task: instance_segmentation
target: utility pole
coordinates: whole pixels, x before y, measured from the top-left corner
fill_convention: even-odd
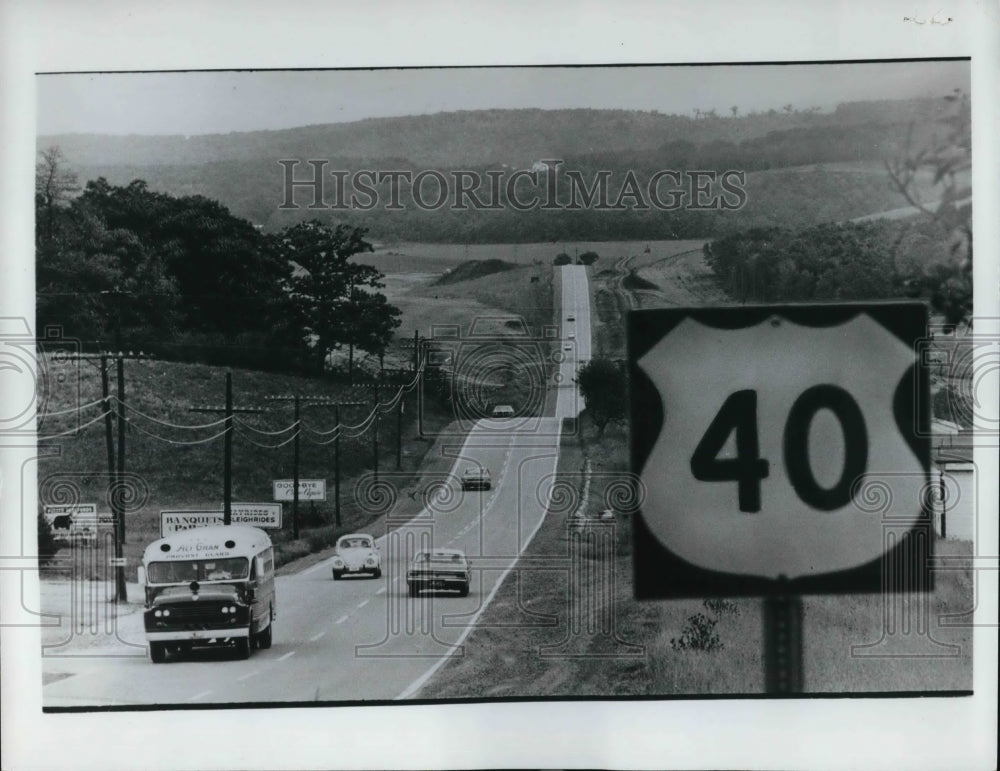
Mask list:
[[[113,424],[109,384],[108,361],[107,353],[100,356],[101,367],[102,387],[102,396],[104,401],[105,415],[105,423],[106,445],[108,464],[109,479],[114,478],[116,467],[114,453]]]
[[[336,429],[336,433],[334,441],[334,484],[335,506],[335,522],[338,528],[341,526],[340,478],[340,435],[341,429],[340,408],[340,404],[334,404],[334,412]]]
[[[375,414],[373,437],[373,458],[374,480],[377,484],[379,469],[379,445],[380,413],[378,407],[379,404],[376,396]]]
[[[300,422],[301,410],[316,407],[333,407],[337,433],[334,438],[335,521],[338,527],[341,523],[339,484],[339,455],[340,407],[363,404],[359,402],[337,402],[321,396],[304,396],[296,393],[288,395],[275,395],[264,397],[269,401],[292,401],[293,405],[296,430],[293,446],[293,538],[299,538],[299,519],[298,515],[299,501],[300,441],[301,427]]]
[[[299,534],[299,516],[298,512],[299,504],[299,475],[300,453],[300,399],[298,393],[293,397],[294,411],[294,422],[295,428],[293,445],[293,537],[298,540]]]
[[[124,371],[124,360],[145,360],[153,357],[142,352],[137,353],[120,351],[89,354],[76,354],[68,357],[73,360],[100,361],[102,393],[106,411],[105,420],[105,434],[109,481],[108,488],[114,530],[115,574],[115,603],[127,603],[127,595],[123,549],[126,535],[124,509],[121,498],[125,472],[125,447],[126,405]],[[117,458],[115,451],[111,415],[111,402],[108,365],[111,358],[116,361],[116,405],[114,411],[117,428]]]
[[[267,411],[261,408],[234,408],[232,392],[232,373],[226,373],[226,380],[225,403],[224,407],[212,407],[206,406],[189,408],[189,412],[202,413],[223,413],[225,417],[224,458],[224,472],[223,507],[224,525],[231,525],[232,485],[232,450],[233,418],[235,413],[262,413]]]

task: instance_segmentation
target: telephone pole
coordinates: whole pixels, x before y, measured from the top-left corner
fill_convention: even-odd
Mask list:
[[[105,435],[109,482],[108,486],[114,533],[115,573],[115,603],[127,603],[127,592],[123,548],[126,535],[125,518],[122,497],[125,474],[126,435],[125,428],[127,419],[125,415],[126,404],[124,368],[124,360],[146,360],[154,357],[144,353],[104,351],[100,353],[71,355],[69,360],[100,361],[102,393],[106,411],[105,420]],[[116,364],[116,402],[114,413],[117,426],[117,458],[112,433],[112,416],[108,364],[112,358]]]
[[[340,407],[362,404],[358,402],[338,402],[322,396],[305,396],[296,394],[266,396],[267,401],[293,401],[294,417],[296,431],[293,448],[293,524],[293,537],[297,539],[299,535],[299,493],[300,449],[299,439],[301,430],[300,417],[302,409],[321,407],[330,407],[334,409],[337,434],[334,439],[335,514],[336,524],[340,526],[339,463],[339,451]]]
[[[224,466],[223,514],[224,518],[224,525],[231,525],[232,489],[232,451],[233,417],[235,413],[262,413],[267,411],[261,408],[234,408],[232,393],[232,373],[226,373],[225,406],[220,408],[206,406],[189,408],[189,412],[202,413],[223,413],[225,417]]]

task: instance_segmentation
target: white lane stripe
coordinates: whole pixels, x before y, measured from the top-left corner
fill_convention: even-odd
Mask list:
[[[255,670],[241,676],[236,679],[239,681],[243,681],[248,679],[254,676],[259,673],[259,670]]]
[[[368,598],[363,601],[356,606],[357,608],[361,608],[365,606],[370,602],[370,598]]]
[[[349,616],[345,614],[345,615],[340,618],[334,623],[339,624],[340,624],[347,620]]]
[[[401,700],[409,698],[419,691],[436,672],[451,656],[458,649],[475,626],[480,616],[492,600],[510,572],[517,563],[515,559],[503,572],[484,601],[465,627],[449,653],[442,656],[423,674],[407,687],[395,700]],[[542,517],[528,536],[518,555],[519,558],[524,550],[528,546],[547,517],[550,500],[544,508]],[[555,446],[559,448],[561,439],[561,421],[557,421]],[[557,452],[554,463],[553,474],[557,472],[559,456]]]
[[[294,651],[290,651],[279,658],[277,661],[282,661],[287,659],[294,655],[296,651],[292,650]]]
[[[377,589],[376,595],[380,595],[386,593],[387,590],[385,586],[381,587],[378,591]]]
[[[316,641],[323,637],[325,634],[325,632],[321,632],[309,638],[309,641]]]
[[[194,701],[211,694],[212,692],[211,690],[207,690],[199,693],[189,698],[188,701]]]

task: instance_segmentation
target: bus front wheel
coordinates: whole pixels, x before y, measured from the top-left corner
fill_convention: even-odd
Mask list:
[[[157,664],[165,662],[166,658],[166,643],[151,641],[149,644],[150,658],[153,663]]]
[[[266,629],[257,634],[257,644],[260,649],[270,649],[272,642],[272,634],[273,624],[269,624]]]

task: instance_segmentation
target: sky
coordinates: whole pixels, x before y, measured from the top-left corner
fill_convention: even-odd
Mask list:
[[[943,96],[956,88],[969,89],[969,63],[965,60],[847,64],[600,67],[558,67],[280,71],[208,71],[135,73],[47,74],[37,75],[37,133],[177,134],[192,135],[274,129],[393,116],[460,110],[533,107],[548,109],[573,108],[657,110],[664,113],[692,114],[696,108],[727,114],[735,104],[743,114],[791,105],[799,109],[818,107],[826,111],[845,101]]]

